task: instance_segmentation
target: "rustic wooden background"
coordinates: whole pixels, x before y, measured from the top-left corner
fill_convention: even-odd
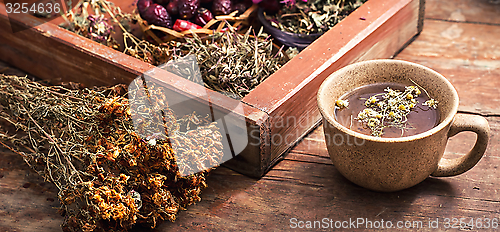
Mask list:
[[[153,231],[165,231],[204,230],[208,231],[255,230],[271,231],[290,230],[290,218],[306,221],[321,220],[325,218],[342,221],[351,219],[362,218],[373,221],[422,221],[426,227],[429,220],[440,219],[442,229],[445,218],[481,218],[498,219],[500,214],[500,171],[498,167],[500,163],[500,6],[499,0],[427,0],[423,32],[395,58],[425,65],[443,74],[456,88],[460,97],[460,112],[481,115],[488,119],[491,129],[490,144],[483,159],[471,170],[459,176],[444,178],[429,178],[415,187],[394,193],[378,193],[358,187],[342,177],[332,164],[327,153],[321,125],[289,152],[285,158],[260,180],[251,179],[221,166],[209,176],[209,186],[202,195],[203,200],[180,213],[175,223],[165,222]],[[31,171],[20,157],[3,149],[0,154],[0,231],[60,231],[62,217],[57,214],[58,203],[56,188]],[[475,138],[475,134],[466,132],[453,137],[448,144],[445,157],[457,157],[471,148]],[[20,71],[0,62],[0,73],[25,75]],[[148,228],[136,228],[137,232]],[[424,227],[422,231],[430,230]]]

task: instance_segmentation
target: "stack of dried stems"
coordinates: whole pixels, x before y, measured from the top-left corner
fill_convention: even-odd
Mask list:
[[[200,200],[200,191],[205,188],[207,171],[183,177],[179,171],[178,154],[174,154],[171,144],[183,144],[188,147],[179,150],[190,153],[202,148],[204,153],[198,155],[196,162],[199,167],[213,167],[222,157],[221,135],[215,123],[208,123],[188,132],[181,132],[179,123],[189,121],[185,119],[177,119],[171,110],[165,110],[164,119],[154,119],[143,123],[162,122],[165,126],[168,138],[163,140],[159,139],[152,143],[144,140],[134,130],[128,99],[118,94],[120,87],[73,90],[55,86],[47,87],[22,77],[1,75],[0,80],[0,117],[3,122],[0,132],[0,143],[23,157],[30,167],[56,186],[59,190],[58,196],[61,203],[61,213],[66,217],[62,226],[65,231],[125,231],[137,223],[146,223],[153,227],[161,220],[174,221],[178,211]],[[162,88],[158,86],[148,86],[149,93],[159,97]],[[148,94],[131,92],[138,101],[148,101]],[[181,154],[188,158],[193,154]]]

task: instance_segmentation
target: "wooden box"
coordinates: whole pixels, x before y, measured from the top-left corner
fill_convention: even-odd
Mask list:
[[[7,15],[5,6],[0,3],[0,59],[35,76],[45,79],[80,82],[88,86],[122,83],[128,84],[137,77],[146,72],[156,80],[167,86],[173,95],[194,100],[188,104],[210,106],[208,110],[230,115],[225,122],[228,127],[234,126],[245,135],[248,141],[234,141],[243,144],[244,150],[224,165],[249,176],[262,177],[282,156],[289,149],[320,122],[320,115],[316,103],[316,94],[320,84],[329,74],[346,65],[359,61],[380,58],[390,58],[412,40],[422,29],[423,24],[424,0],[369,0],[340,23],[323,35],[261,84],[240,101],[235,100],[196,84],[173,74],[156,69],[151,65],[67,31],[50,22],[41,24],[38,18],[24,15]],[[133,9],[133,0],[119,2],[123,9]],[[13,34],[11,26],[29,28]],[[231,124],[233,119],[244,123]],[[238,106],[238,111],[233,110]]]

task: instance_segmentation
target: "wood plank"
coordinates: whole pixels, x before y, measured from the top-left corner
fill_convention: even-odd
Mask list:
[[[430,20],[426,20],[424,30],[417,39],[399,54],[395,59],[400,59],[418,63],[429,67],[444,75],[455,87],[459,93],[460,101],[460,110],[489,115],[500,115],[500,110],[498,106],[500,102],[500,92],[498,88],[500,81],[497,77],[500,76],[500,39],[500,30],[498,26],[463,23],[456,23]]]
[[[309,154],[322,157],[329,157],[328,153],[326,149],[326,141],[323,139],[314,139],[307,137],[306,138],[302,140],[302,141],[292,148],[290,152],[298,153],[303,154]],[[321,132],[323,133],[322,129]]]
[[[21,70],[15,68],[11,68],[13,67],[2,61],[0,61],[0,73],[7,75],[25,76],[28,76],[28,78],[34,78],[33,76],[29,75],[25,72]]]
[[[395,193],[379,193],[366,190],[351,183],[340,175],[331,164],[324,163],[320,164],[324,157],[314,156],[305,154],[291,153],[264,177],[256,182],[232,175],[228,176],[236,185],[234,190],[225,178],[228,174],[219,169],[210,178],[209,186],[215,187],[205,192],[203,201],[184,212],[176,223],[164,223],[158,230],[171,229],[175,230],[188,229],[221,230],[242,229],[270,231],[290,229],[290,221],[292,217],[302,220],[320,220],[325,217],[337,220],[346,220],[360,218],[371,220],[404,220],[428,222],[437,218],[442,221],[445,217],[488,218],[497,217],[500,212],[500,199],[496,185],[500,180],[498,168],[499,157],[497,155],[500,147],[493,144],[500,144],[498,135],[500,122],[498,117],[493,117],[488,119],[492,126],[494,136],[491,140],[492,146],[488,149],[487,154],[474,169],[460,176],[447,178],[429,178],[415,187]],[[451,144],[453,149],[461,146]],[[462,142],[455,139],[453,142]],[[231,190],[230,196],[226,195]]]
[[[500,136],[500,117],[488,117],[494,135],[486,155],[474,169],[460,176],[447,178],[429,178],[415,187],[395,193],[381,193],[370,191],[355,185],[342,177],[327,158],[306,154],[292,153],[279,163],[264,177],[259,181],[243,176],[223,167],[219,168],[208,177],[208,187],[202,194],[202,201],[181,212],[176,223],[167,222],[160,225],[155,231],[213,230],[252,230],[273,231],[290,229],[290,218],[302,220],[320,220],[325,217],[335,220],[346,220],[360,218],[371,220],[416,220],[427,221],[431,219],[449,217],[496,217],[500,212],[500,196],[496,185],[500,180],[499,166]],[[10,216],[1,223],[11,230],[23,230],[30,231],[42,229],[56,229],[62,218],[56,214],[57,202],[46,201],[50,197],[56,196],[56,190],[31,173],[20,157],[14,154],[3,151],[0,156],[1,173],[4,177],[0,179],[2,187],[0,193],[0,214]],[[30,211],[20,202],[12,201],[13,195],[22,194],[21,190],[26,191],[26,197],[30,197]],[[35,218],[46,215],[43,226],[35,220],[30,223],[18,223],[26,217],[26,211]],[[21,188],[26,183],[32,183],[29,188]],[[132,231],[144,231],[139,226]]]
[[[235,190],[227,200],[225,194],[219,194],[219,188],[212,194],[203,195],[204,201],[181,213],[179,220],[175,223],[164,223],[157,230],[162,231],[168,229],[176,230],[202,228],[206,230],[220,229],[224,230],[241,229],[272,231],[290,229],[290,218],[296,218],[303,220],[320,220],[325,217],[337,220],[346,220],[360,218],[366,218],[370,220],[425,220],[448,217],[496,217],[499,212],[500,202],[498,198],[491,198],[497,195],[495,184],[490,183],[474,182],[469,179],[459,178],[447,179],[429,178],[422,183],[410,189],[394,193],[384,193],[372,192],[352,184],[344,178],[330,165],[319,165],[308,163],[292,163],[283,161],[259,182],[255,183],[248,183],[247,187]],[[289,173],[303,173],[299,176],[290,176]]]
[[[271,231],[290,229],[290,221],[292,217],[302,220],[320,220],[325,217],[340,220],[363,218],[370,220],[394,220],[427,221],[445,217],[488,218],[497,217],[500,212],[500,197],[496,186],[500,179],[498,167],[500,145],[500,117],[489,117],[493,136],[486,155],[472,170],[456,177],[442,178],[429,178],[413,188],[393,193],[380,193],[367,190],[351,183],[340,174],[326,157],[292,152],[260,180],[256,181],[219,168],[209,178],[209,187],[202,195],[203,201],[180,213],[178,222],[161,224],[157,231],[172,230],[177,231],[185,229],[220,230],[230,230],[241,229]],[[456,137],[451,140],[448,152],[467,152],[467,147],[460,148],[463,139],[471,139],[466,133],[464,138]]]
[[[323,131],[323,126],[321,123],[319,126],[312,131],[307,136],[307,138],[314,139],[324,139],[325,137]]]
[[[19,155],[12,153],[1,146],[0,151],[0,231],[60,231],[60,226],[63,219],[57,212],[60,205],[57,195],[57,188],[52,184],[44,182],[43,178],[31,170]]]
[[[470,22],[500,25],[500,18],[498,17],[500,14],[500,2],[493,0],[454,0],[454,2],[438,0],[426,0],[426,9],[425,18],[430,19],[447,20],[461,22]]]

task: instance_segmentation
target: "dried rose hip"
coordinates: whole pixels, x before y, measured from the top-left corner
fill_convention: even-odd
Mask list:
[[[199,8],[196,15],[194,19],[194,22],[199,25],[202,26],[206,25],[212,18],[213,20],[213,16],[212,14],[208,9],[204,8]]]
[[[192,20],[194,23],[200,26],[202,26],[206,25],[207,22],[204,21],[199,14],[196,14]]]
[[[183,19],[191,19],[196,13],[196,12],[200,5],[200,0],[179,0],[178,8],[179,16]]]
[[[197,29],[201,29],[202,27],[194,23],[184,20],[177,19],[173,27],[174,30],[181,32],[186,30]]]
[[[152,0],[139,0],[137,3],[137,7],[140,14],[143,19],[144,17],[144,13],[148,7],[154,4]]]
[[[232,8],[232,4],[231,0],[214,0],[213,3],[212,10],[213,14],[218,15],[226,15],[230,13],[231,13]]]
[[[171,16],[169,14],[166,9],[162,6],[158,4],[154,4],[149,7],[148,7],[144,13],[144,18],[149,24],[153,24],[159,26],[170,28],[172,28],[172,24],[173,24]]]
[[[179,13],[178,8],[178,2],[180,1],[176,0],[171,0],[166,6],[166,8],[167,12],[171,14],[172,15],[177,15]]]
[[[234,5],[232,11],[233,11],[237,10],[239,15],[240,14],[241,14],[245,12],[248,8],[245,3],[238,3]]]

